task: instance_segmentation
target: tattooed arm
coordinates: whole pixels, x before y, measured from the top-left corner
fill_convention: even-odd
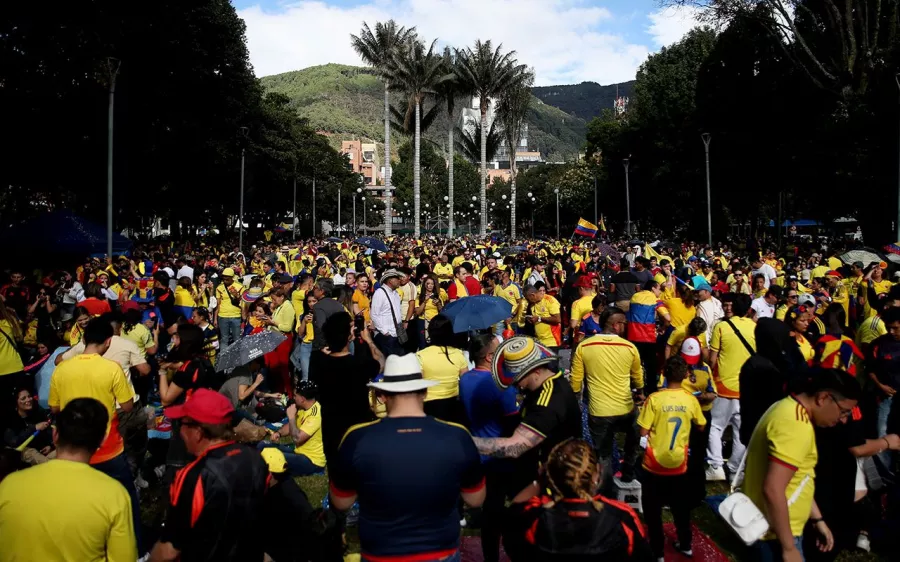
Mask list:
[[[512,436],[507,438],[486,438],[472,437],[480,454],[498,458],[518,458],[529,450],[538,446],[545,438],[543,435],[522,424],[520,424],[516,429]]]

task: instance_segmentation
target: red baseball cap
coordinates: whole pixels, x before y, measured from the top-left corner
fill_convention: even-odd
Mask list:
[[[223,424],[231,422],[234,410],[228,399],[220,393],[207,389],[200,388],[194,391],[191,397],[183,405],[172,406],[165,409],[165,415],[172,420],[186,417],[201,423],[212,424]]]
[[[125,312],[129,310],[139,310],[140,308],[138,301],[129,300],[122,303],[120,307],[121,312]]]
[[[578,278],[573,285],[574,288],[592,288],[592,280],[591,276],[587,274],[584,274]]]

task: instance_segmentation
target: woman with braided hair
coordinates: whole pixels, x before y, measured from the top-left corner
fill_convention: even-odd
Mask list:
[[[505,549],[511,560],[546,561],[560,560],[617,562],[622,561],[651,561],[653,557],[645,538],[645,531],[635,512],[626,505],[599,495],[600,465],[592,448],[585,440],[572,438],[559,443],[551,450],[541,483],[534,482],[519,493],[513,500],[503,534]]]

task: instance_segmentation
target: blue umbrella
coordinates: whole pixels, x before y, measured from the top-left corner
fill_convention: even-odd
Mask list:
[[[449,304],[442,309],[441,313],[450,319],[455,333],[460,333],[475,330],[487,329],[499,322],[506,320],[511,316],[511,304],[503,298],[487,295],[476,295],[462,298]]]
[[[365,237],[361,237],[355,240],[356,243],[367,246],[372,249],[376,250],[380,252],[387,252],[388,248],[384,242],[376,238],[367,236]]]

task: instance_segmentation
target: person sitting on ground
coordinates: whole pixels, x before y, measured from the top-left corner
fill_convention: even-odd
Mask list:
[[[93,398],[75,398],[67,403],[57,416],[53,437],[57,450],[57,458],[37,466],[11,474],[0,482],[0,561],[9,562],[20,560],[108,560],[112,562],[135,560],[137,551],[129,494],[117,481],[89,465],[89,461],[105,440],[110,417],[108,408]],[[69,529],[70,532],[56,532],[51,538],[47,533]]]
[[[653,559],[644,528],[636,513],[627,505],[606,498],[598,494],[601,467],[593,450],[586,441],[572,438],[562,441],[551,450],[540,484],[536,481],[524,489],[514,498],[505,518],[503,535],[505,551],[513,562],[537,560],[548,561],[584,559],[614,562],[635,561],[648,562]]]
[[[25,447],[22,453],[23,460],[31,465],[45,463],[56,456],[53,445],[48,412],[36,404],[29,388],[17,390],[16,397],[15,412],[6,421],[3,436],[4,444],[8,447],[14,448]]]
[[[299,381],[294,393],[294,403],[287,408],[286,415],[289,423],[269,435],[270,443],[260,441],[258,448],[262,450],[268,447],[276,447],[284,453],[292,476],[304,476],[323,472],[326,462],[322,438],[322,406],[317,402],[318,390],[316,384],[310,381]],[[282,438],[291,435],[293,446],[279,444]]]

